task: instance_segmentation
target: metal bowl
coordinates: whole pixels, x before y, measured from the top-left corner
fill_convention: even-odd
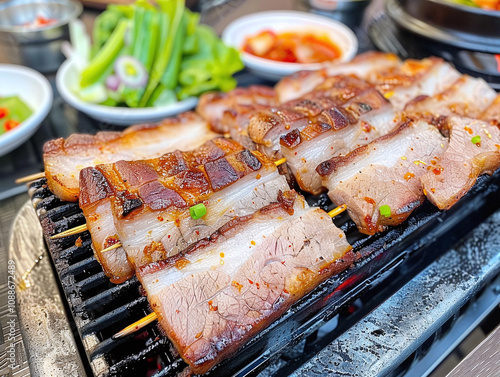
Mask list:
[[[499,36],[500,24],[500,11],[489,11],[468,6],[459,5],[441,0],[386,0],[387,15],[402,28],[423,37],[463,49],[496,54],[500,53],[500,40]]]
[[[69,32],[68,23],[79,16],[83,9],[81,3],[71,0],[12,0],[0,4],[0,48],[7,59],[12,63],[25,65],[45,73],[56,71],[64,59],[61,50],[61,43],[69,38]],[[39,15],[47,19],[54,19],[55,21],[43,26],[32,26],[33,22]]]

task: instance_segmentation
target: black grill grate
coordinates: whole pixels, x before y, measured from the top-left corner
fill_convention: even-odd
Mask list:
[[[466,230],[479,223],[500,207],[500,172],[496,172],[492,177],[481,177],[469,194],[447,212],[441,212],[428,203],[417,209],[407,222],[386,232],[369,237],[359,233],[345,214],[334,221],[344,230],[360,259],[351,269],[329,279],[296,304],[280,318],[246,344],[234,357],[219,364],[208,374],[215,375],[239,375],[254,374],[261,370],[287,349],[296,344],[315,331],[321,324],[330,319],[369,288],[383,281],[392,280],[391,292],[406,283],[412,277],[407,274],[408,266],[424,268],[466,234]],[[134,335],[118,340],[110,339],[114,334],[126,326],[151,312],[146,297],[141,295],[139,283],[135,277],[119,285],[110,283],[92,254],[90,234],[86,232],[56,240],[50,240],[50,236],[78,225],[84,224],[85,220],[77,204],[62,202],[50,193],[44,179],[31,183],[29,192],[43,228],[45,238],[78,332],[77,337],[81,340],[94,375],[99,376],[178,376],[187,373],[187,366],[155,323],[150,324]],[[330,204],[325,195],[307,198],[310,204],[316,204],[325,208]],[[80,236],[81,246],[74,245]]]

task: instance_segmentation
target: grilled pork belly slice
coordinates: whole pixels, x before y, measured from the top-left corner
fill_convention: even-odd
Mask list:
[[[97,261],[100,263],[105,273],[113,283],[118,284],[129,279],[134,273],[134,269],[127,259],[127,255],[122,247],[102,253],[102,250],[112,245],[120,242],[114,222],[110,199],[114,193],[110,186],[94,168],[84,168],[80,173],[80,185],[81,193],[80,206],[86,219],[87,229],[91,235],[92,243],[92,248]]]
[[[399,59],[395,54],[376,52],[369,52],[356,56],[352,61],[341,64],[334,64],[328,65],[324,68],[316,71],[300,71],[284,78],[274,87],[280,104],[302,97],[311,92],[328,77],[338,75],[355,75],[360,78],[366,79],[373,75],[375,72],[382,71],[395,67],[401,64]]]
[[[428,199],[440,209],[448,209],[456,203],[474,184],[480,174],[492,174],[500,165],[500,131],[497,126],[484,121],[454,116],[449,118],[445,125],[450,137],[449,145],[445,152],[440,158],[436,159],[437,163],[431,170],[421,177],[421,181]]]
[[[259,150],[272,158],[277,159],[281,158],[280,144],[280,137],[294,130],[301,130],[312,124],[325,124],[333,126],[338,115],[335,108],[350,102],[355,112],[367,112],[357,107],[355,98],[366,92],[374,91],[374,87],[364,81],[353,76],[334,76],[326,79],[316,92],[308,94],[303,98],[288,102],[276,108],[256,113],[251,119],[248,128],[248,132],[251,138],[257,145]]]
[[[496,93],[482,78],[473,78],[464,74],[457,80],[446,90],[431,97],[427,96],[421,96],[414,99],[407,104],[404,111],[409,116],[417,118],[422,117],[433,124],[438,124],[443,117],[453,115],[453,114],[475,118],[479,117],[492,103],[496,97]]]
[[[389,102],[377,91],[373,89],[355,98],[347,103],[344,108],[336,108],[337,115],[334,126],[324,123],[320,124],[314,123],[308,126],[301,131],[295,130],[281,137],[280,143],[282,155],[287,158],[287,166],[291,171],[301,189],[316,195],[324,190],[320,177],[316,171],[316,167],[322,162],[334,156],[344,155],[358,147],[392,131],[400,121]]]
[[[65,140],[61,138],[47,142],[43,149],[43,156],[45,167],[45,172],[49,188],[54,194],[63,200],[74,202],[78,200],[79,190],[79,173],[83,168],[100,164],[114,162],[120,160],[135,160],[158,157],[165,153],[177,149],[191,149],[216,136],[209,128],[206,122],[193,112],[187,112],[175,118],[166,119],[158,124],[148,124],[133,126],[128,128],[122,132],[100,132],[95,135],[73,134]]]
[[[122,247],[102,253],[104,249],[120,241],[113,217],[112,204],[117,195],[122,195],[127,190],[137,190],[140,186],[159,179],[175,175],[194,167],[213,161],[227,154],[244,150],[239,144],[231,140],[218,138],[207,142],[193,151],[187,152],[176,151],[167,154],[158,159],[139,161],[119,161],[114,164],[99,165],[94,168],[90,167],[82,169],[80,173],[80,195],[79,204],[84,214],[91,237],[94,254],[108,277],[115,283],[121,283],[134,275],[134,267],[129,263],[126,253]]]
[[[442,92],[460,77],[459,72],[448,63],[441,59],[434,57],[419,60],[408,59],[401,65],[384,71],[380,71],[370,77],[368,81],[376,86],[390,101],[393,105],[396,111],[402,111],[407,103],[411,100],[422,95],[433,96],[438,93]]]
[[[242,115],[253,110],[268,107],[275,106],[278,104],[274,89],[266,86],[259,85],[255,85],[247,88],[237,88],[227,93],[215,92],[203,94],[200,98],[196,111],[205,119],[206,119],[215,131],[221,133],[229,133],[230,129],[227,124],[222,121],[226,112],[233,114],[238,114]]]
[[[128,260],[136,267],[172,256],[191,243],[210,234],[235,216],[242,216],[252,212],[274,200],[278,192],[289,188],[285,177],[280,175],[274,163],[261,154],[255,155],[247,150],[241,150],[224,156],[196,167],[189,168],[169,177],[162,176],[155,179],[145,179],[132,188],[117,189],[117,194],[112,202],[112,206],[117,233],[127,254]],[[200,203],[205,205],[207,212],[202,218],[194,220],[190,215],[189,208]],[[116,188],[120,186],[119,182],[114,184]]]
[[[404,123],[395,131],[355,150],[345,156],[334,157],[320,164],[317,169],[325,187],[329,190],[328,195],[336,205],[346,204],[350,216],[361,232],[370,235],[384,230],[390,225],[397,225],[403,222],[426,198],[419,178],[429,170],[435,168],[439,157],[443,154],[447,146],[447,139],[433,126],[423,121]],[[383,205],[382,212],[391,210],[387,217],[380,212]]]
[[[140,268],[137,275],[147,293],[149,301],[167,335],[172,341],[182,357],[190,366],[193,373],[204,373],[225,358],[284,313],[287,309],[324,280],[348,267],[354,261],[354,256],[343,232],[334,225],[327,213],[318,208],[308,207],[303,197],[292,191],[279,196],[277,202],[269,205],[250,215],[236,218],[208,237],[190,246],[175,257]]]

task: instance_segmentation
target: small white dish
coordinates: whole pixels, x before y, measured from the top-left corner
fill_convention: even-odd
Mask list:
[[[107,106],[84,102],[69,89],[75,86],[79,78],[75,63],[70,60],[66,60],[61,66],[57,72],[56,77],[56,87],[62,98],[69,104],[80,111],[99,121],[112,124],[125,126],[142,123],[158,122],[167,117],[186,111],[195,107],[199,98],[192,97],[174,104],[160,107],[134,108]]]
[[[53,98],[53,94],[51,86],[48,80],[41,74],[33,69],[18,65],[0,64],[0,97],[16,95],[20,97],[33,111],[32,115],[23,122],[13,129],[0,135],[0,156],[5,155],[22,144],[34,134],[51,109]]]
[[[342,56],[334,61],[339,63],[349,61],[356,55],[358,48],[358,42],[354,33],[345,25],[330,18],[308,13],[296,11],[270,11],[251,14],[237,19],[227,26],[222,34],[222,39],[226,44],[234,47],[239,50],[246,67],[256,75],[272,80],[278,80],[297,71],[320,69],[325,63],[312,63],[308,64],[279,62],[258,57],[241,50],[247,37],[253,36],[265,30],[269,30],[279,33],[289,31],[308,31],[326,33],[329,37],[342,51]]]

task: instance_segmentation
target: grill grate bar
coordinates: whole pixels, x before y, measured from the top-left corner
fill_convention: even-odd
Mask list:
[[[81,260],[93,255],[93,250],[92,252],[91,246],[92,242],[90,238],[90,234],[87,232],[81,234],[82,242],[82,246],[78,246],[74,245],[74,244],[61,252],[58,258],[66,261],[70,264],[77,263],[77,260]]]
[[[128,294],[132,295],[130,291],[139,286],[139,283],[136,277],[133,278],[119,285],[114,286],[106,291],[99,293],[94,296],[87,299],[80,305],[79,309],[88,311],[92,312],[100,307],[104,307],[113,303],[113,301],[117,300]],[[131,297],[132,300],[136,297]],[[136,295],[138,296],[138,292]]]
[[[141,296],[125,306],[121,306],[99,317],[83,326],[81,331],[83,336],[100,331],[108,327],[110,323],[115,323],[122,320],[126,319],[131,318],[133,313],[141,309],[146,309],[148,305],[147,299],[145,296]]]
[[[80,212],[81,211],[78,204],[76,203],[66,203],[62,205],[51,209],[47,211],[46,212],[42,217],[41,215],[42,218],[47,217],[56,222],[64,218],[75,214]]]
[[[170,341],[164,337],[158,339],[136,354],[128,356],[119,361],[110,368],[109,376],[120,376],[123,370],[127,370],[132,367],[138,360],[144,359],[155,355],[159,355],[163,353],[167,353],[170,346]],[[175,359],[171,358],[168,365],[164,367],[160,373],[155,375],[155,377],[165,376],[169,376],[180,367],[185,367],[185,365],[180,358]]]
[[[87,258],[68,267],[68,268],[65,273],[66,274],[71,274],[76,276],[85,273],[86,270],[92,270],[96,268],[99,268],[100,266],[99,262],[92,256],[91,256]]]

